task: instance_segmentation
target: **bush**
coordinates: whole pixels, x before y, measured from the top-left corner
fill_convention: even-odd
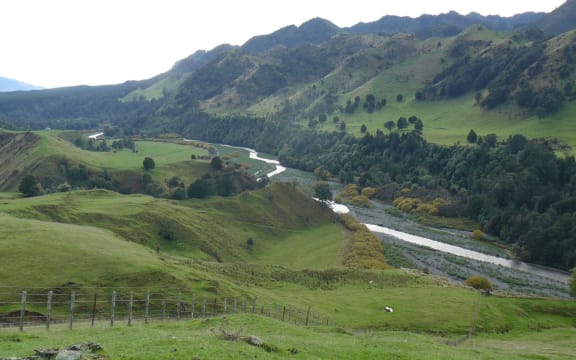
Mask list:
[[[466,279],[465,284],[475,289],[490,292],[493,290],[493,286],[491,282],[486,278],[477,274]]]
[[[475,229],[472,233],[472,238],[475,240],[483,240],[485,236],[485,234],[479,229]]]

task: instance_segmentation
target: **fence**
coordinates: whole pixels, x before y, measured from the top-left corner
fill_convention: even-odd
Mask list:
[[[28,326],[45,326],[48,330],[52,324],[67,323],[71,330],[78,322],[89,323],[93,326],[97,322],[108,322],[111,327],[120,322],[125,322],[129,327],[135,322],[148,323],[152,321],[176,321],[210,317],[227,314],[240,313],[248,313],[257,314],[300,325],[329,325],[329,319],[313,312],[309,305],[305,310],[286,304],[266,303],[250,297],[213,297],[164,288],[160,289],[138,288],[77,288],[32,289],[20,290],[13,288],[0,288],[0,327],[18,327],[21,332]]]

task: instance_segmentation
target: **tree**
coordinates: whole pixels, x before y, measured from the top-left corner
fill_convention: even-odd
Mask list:
[[[422,134],[423,130],[423,123],[421,119],[419,118],[418,117],[414,123],[414,128],[417,133]]]
[[[403,100],[403,96],[402,94],[398,94],[396,98],[397,102],[402,102]]]
[[[366,133],[367,129],[366,125],[364,124],[362,124],[361,128],[361,132],[364,133]]]
[[[321,182],[317,182],[314,187],[315,193],[315,197],[324,204],[327,202],[332,200],[332,193],[328,184],[329,183]]]
[[[223,168],[223,163],[222,159],[218,156],[215,156],[211,161],[211,168],[214,170],[222,170]]]
[[[398,129],[402,131],[409,127],[407,126],[409,125],[407,120],[405,117],[401,117],[397,120],[397,124],[396,125]]]
[[[340,121],[340,125],[339,127],[341,131],[345,131],[346,129],[346,124],[343,120],[341,123]]]
[[[154,169],[155,165],[155,163],[153,159],[149,157],[145,157],[145,158],[143,161],[143,166],[144,170],[149,170]]]
[[[390,133],[396,126],[396,123],[392,120],[390,120],[385,123],[384,122],[384,127],[389,130]]]
[[[477,141],[478,137],[474,130],[471,129],[467,136],[467,139],[468,143],[475,144]]]
[[[42,187],[35,176],[31,175],[27,175],[22,178],[19,187],[19,191],[26,197],[31,197],[40,195],[44,192]]]
[[[205,198],[209,196],[214,194],[215,190],[214,189],[214,185],[212,179],[209,177],[205,177],[198,179],[191,184],[188,189],[188,196],[191,198]]]

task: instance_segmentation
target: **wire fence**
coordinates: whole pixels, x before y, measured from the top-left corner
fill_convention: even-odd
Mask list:
[[[227,314],[244,313],[257,314],[304,326],[315,325],[329,325],[329,319],[314,312],[310,306],[305,309],[290,305],[260,301],[254,297],[210,297],[205,295],[199,296],[195,293],[163,288],[156,289],[146,288],[90,288],[70,287],[46,289],[36,288],[28,288],[24,290],[13,288],[0,287],[0,328],[17,328],[21,331],[30,326],[45,326],[48,330],[52,324],[67,324],[71,330],[76,323],[88,323],[93,326],[97,323],[107,322],[111,328],[116,324],[123,323],[129,326],[136,322],[148,323],[154,321],[177,321],[218,316]]]

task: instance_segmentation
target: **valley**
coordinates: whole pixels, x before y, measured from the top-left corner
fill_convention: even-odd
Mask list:
[[[342,28],[319,18],[250,39],[243,46],[223,45],[193,54],[151,79],[109,85],[8,92],[0,95],[0,359],[29,356],[36,348],[65,347],[83,340],[102,344],[101,359],[303,358],[308,359],[573,359],[576,322],[576,100],[576,30],[564,14],[576,14],[573,0],[551,13],[520,14],[507,18],[451,13],[413,19],[387,16],[378,21]],[[261,345],[248,344],[251,336],[263,339]]]

